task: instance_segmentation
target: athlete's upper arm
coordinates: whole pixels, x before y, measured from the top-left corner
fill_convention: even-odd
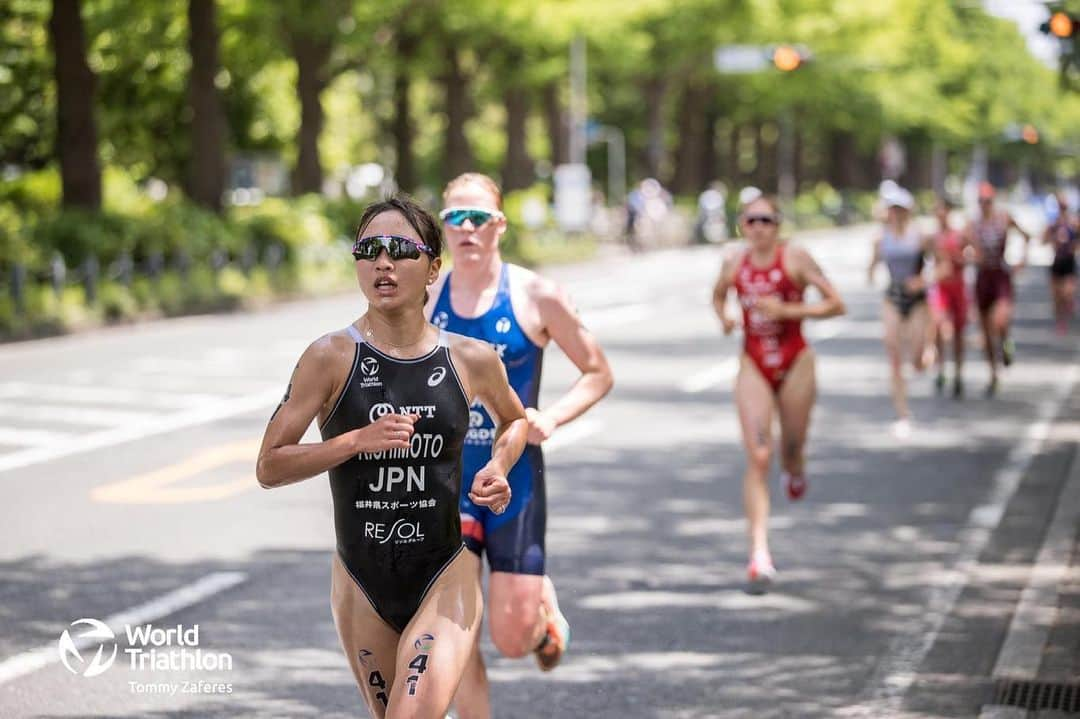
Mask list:
[[[740,253],[734,249],[730,249],[724,254],[719,275],[713,289],[714,300],[724,297],[731,286]]]
[[[328,404],[339,381],[340,357],[345,346],[341,346],[341,338],[326,336],[311,344],[302,355],[293,372],[284,396],[271,418],[265,431],[260,454],[270,449],[298,443],[323,406]]]
[[[457,365],[464,368],[466,377],[462,378],[467,392],[472,392],[468,399],[470,403],[476,400],[481,401],[498,426],[525,416],[525,411],[518,397],[509,385],[505,368],[494,349],[485,343],[469,338],[456,336],[451,350],[455,357]]]
[[[810,253],[801,247],[792,247],[791,256],[795,263],[795,279],[798,283],[815,287],[827,299],[841,299],[839,294]]]
[[[579,370],[583,372],[605,370],[608,363],[596,338],[582,323],[569,298],[562,289],[553,284],[545,282],[537,294],[536,301],[541,320],[547,333]]]

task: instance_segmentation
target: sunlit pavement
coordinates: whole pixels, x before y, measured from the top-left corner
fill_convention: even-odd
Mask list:
[[[780,575],[774,591],[760,598],[743,593],[746,544],[739,492],[743,462],[731,391],[739,337],[723,338],[708,301],[723,249],[699,247],[634,255],[610,250],[598,261],[549,271],[567,286],[610,356],[618,384],[610,397],[586,417],[556,433],[548,452],[550,572],[575,635],[570,653],[555,673],[540,674],[531,660],[504,660],[486,643],[496,716],[653,717],[977,716],[989,702],[992,679],[1031,660],[1023,638],[1040,636],[1033,677],[1076,676],[1078,583],[1047,541],[1067,535],[1067,563],[1079,527],[1074,514],[1055,521],[1055,511],[1080,478],[1074,459],[1080,431],[1076,333],[1064,339],[1053,334],[1044,267],[1030,267],[1021,278],[1016,330],[1019,363],[1005,372],[997,399],[982,398],[987,375],[972,331],[964,401],[935,397],[930,376],[911,379],[914,432],[905,442],[894,439],[879,318],[881,292],[865,284],[871,228],[862,227],[801,235],[846,297],[850,314],[808,328],[817,353],[820,398],[811,435],[809,495],[795,506],[775,492],[772,544]],[[6,490],[0,535],[0,716],[355,716],[364,712],[337,642],[329,611],[329,561],[333,543],[329,494],[322,478],[271,493],[257,489],[253,474],[255,445],[300,352],[317,334],[346,325],[363,309],[358,294],[248,314],[186,319],[0,348],[0,479]],[[198,625],[201,650],[232,655],[232,671],[131,669],[123,636],[115,664],[98,677],[77,676],[62,665],[56,641],[75,619],[142,619],[163,627]],[[545,361],[544,400],[552,401],[575,376],[565,358],[552,349]],[[1060,612],[1034,612],[1030,626],[1013,619],[1025,596],[1062,604]],[[175,695],[154,693],[158,686],[178,686]]]

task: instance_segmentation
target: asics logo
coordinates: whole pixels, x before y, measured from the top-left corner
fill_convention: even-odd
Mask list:
[[[441,383],[445,376],[447,371],[445,367],[439,366],[441,367],[436,367],[428,379],[427,383],[429,387],[434,387]]]

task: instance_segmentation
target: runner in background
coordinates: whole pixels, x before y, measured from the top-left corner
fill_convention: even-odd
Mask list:
[[[734,287],[742,310],[744,347],[735,381],[735,397],[748,464],[743,479],[744,508],[748,522],[750,549],[747,571],[749,592],[764,593],[775,579],[776,572],[768,541],[770,498],[768,479],[773,451],[773,418],[779,416],[782,484],[789,499],[798,501],[807,491],[805,450],[812,409],[816,400],[815,355],[800,333],[802,320],[832,317],[845,313],[841,298],[807,251],[780,239],[781,215],[777,201],[750,187],[740,194],[740,229],[747,242],[726,257],[713,292],[713,305],[727,335],[734,330],[737,320],[727,312],[728,293]],[[804,302],[804,289],[809,285],[817,289],[823,298],[815,303]]]

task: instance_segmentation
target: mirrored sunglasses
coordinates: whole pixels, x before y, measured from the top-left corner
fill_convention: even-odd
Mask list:
[[[413,239],[395,235],[375,235],[356,239],[351,252],[356,260],[375,260],[382,250],[386,250],[388,255],[392,260],[417,259],[424,253],[433,258],[437,256],[432,249],[426,245]]]
[[[494,218],[498,219],[504,216],[501,212],[478,208],[457,207],[443,209],[438,216],[446,224],[452,227],[461,227],[468,219],[474,228],[479,228]]]

